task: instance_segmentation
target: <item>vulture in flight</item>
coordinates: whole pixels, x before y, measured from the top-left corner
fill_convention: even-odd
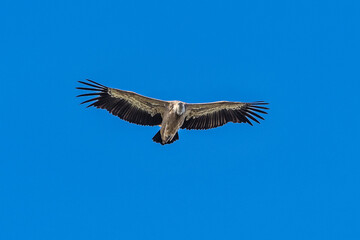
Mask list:
[[[263,107],[269,103],[259,101],[246,103],[242,102],[219,101],[217,102],[192,104],[179,101],[165,101],[143,96],[134,92],[121,90],[104,86],[91,80],[87,79],[88,82],[79,81],[83,86],[76,89],[86,90],[91,92],[79,95],[76,97],[91,96],[96,96],[81,103],[91,103],[88,107],[93,106],[97,108],[105,109],[110,113],[126,121],[140,125],[153,126],[161,125],[161,128],[153,138],[154,142],[162,144],[170,144],[179,139],[178,129],[195,129],[200,130],[214,128],[221,126],[229,122],[238,123],[247,123],[252,125],[252,121],[259,123],[258,119],[264,119],[258,114],[266,114],[267,107]]]

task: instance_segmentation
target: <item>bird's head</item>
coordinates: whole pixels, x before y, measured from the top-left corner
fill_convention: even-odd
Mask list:
[[[185,104],[182,102],[178,102],[174,107],[174,109],[177,115],[179,115],[179,116],[185,113]]]

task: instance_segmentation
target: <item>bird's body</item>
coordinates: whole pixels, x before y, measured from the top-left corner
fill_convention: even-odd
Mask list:
[[[137,124],[152,126],[161,125],[160,131],[153,137],[153,141],[157,142],[163,145],[172,143],[179,139],[178,131],[180,128],[185,129],[208,129],[218,127],[230,122],[239,123],[243,122],[252,125],[250,119],[258,123],[260,122],[256,118],[264,119],[258,113],[267,114],[264,110],[269,109],[261,105],[266,105],[267,103],[261,101],[249,103],[221,101],[210,103],[190,104],[179,101],[164,101],[143,96],[136,93],[107,87],[88,79],[89,82],[79,82],[93,88],[83,87],[77,87],[82,90],[96,91],[95,92],[78,95],[79,96],[99,96],[83,102],[83,103],[94,102],[87,107],[93,106],[104,109],[126,121]]]
[[[160,133],[162,137],[162,144],[165,144],[166,142],[170,142],[174,137],[180,128],[183,124],[185,119],[185,103],[178,101],[171,101],[168,107],[168,111],[165,112],[162,122],[161,126]]]

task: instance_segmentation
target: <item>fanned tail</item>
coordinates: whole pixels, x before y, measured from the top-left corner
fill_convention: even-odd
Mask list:
[[[173,143],[174,142],[179,139],[178,131],[175,135],[172,140],[168,141],[164,143],[163,142],[161,136],[160,131],[160,129],[152,139],[154,142],[159,143],[162,145],[169,144]]]

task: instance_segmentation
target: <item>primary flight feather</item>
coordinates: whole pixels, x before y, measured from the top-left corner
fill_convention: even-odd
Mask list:
[[[251,120],[255,122],[260,123],[258,119],[265,119],[258,114],[266,114],[267,107],[262,106],[269,104],[262,101],[258,101],[249,103],[222,101],[209,103],[191,104],[178,101],[165,101],[147,97],[141,95],[136,93],[107,87],[91,80],[87,79],[88,82],[78,81],[85,86],[76,89],[91,91],[92,92],[79,95],[76,97],[91,96],[97,96],[81,103],[91,103],[88,107],[93,106],[97,108],[105,109],[112,114],[128,122],[143,125],[152,126],[161,125],[161,128],[153,138],[153,141],[163,145],[172,143],[179,139],[178,132],[179,128],[186,129],[208,129],[218,127],[230,122],[252,124]]]

